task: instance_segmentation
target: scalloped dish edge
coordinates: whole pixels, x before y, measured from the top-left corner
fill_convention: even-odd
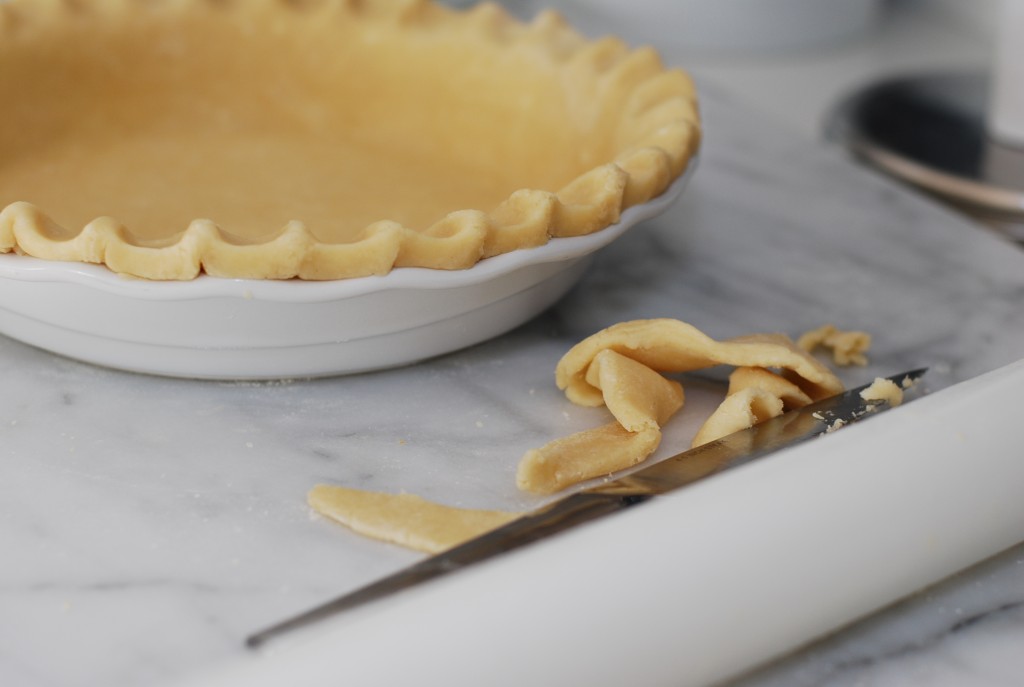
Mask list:
[[[405,289],[449,289],[477,285],[535,264],[565,261],[584,257],[608,245],[640,222],[660,215],[681,196],[699,162],[699,155],[690,159],[685,173],[659,196],[624,211],[619,222],[599,232],[573,237],[555,238],[542,245],[501,254],[461,270],[438,270],[414,267],[395,268],[386,274],[335,280],[286,280],[225,278],[202,274],[191,280],[149,280],[113,272],[102,265],[79,262],[46,260],[30,256],[0,253],[0,279],[46,283],[76,284],[131,298],[163,301],[231,297],[271,301],[308,303],[354,297],[382,291]]]
[[[465,30],[483,32],[501,41],[526,41],[557,56],[560,64],[617,88],[628,89],[620,130],[626,132],[613,160],[589,169],[557,192],[534,189],[518,189],[493,211],[456,210],[421,232],[386,219],[367,225],[359,239],[350,243],[327,243],[317,240],[301,221],[290,222],[271,240],[250,245],[231,241],[212,220],[197,219],[165,246],[140,245],[121,222],[111,217],[96,218],[72,236],[35,205],[14,201],[0,211],[0,253],[16,253],[51,260],[101,264],[117,273],[152,280],[191,280],[204,273],[218,278],[336,280],[387,274],[395,267],[420,267],[438,270],[464,270],[489,257],[546,244],[551,238],[590,235],[617,223],[623,211],[661,196],[686,170],[700,145],[701,129],[694,86],[685,71],[665,68],[654,49],[630,49],[617,37],[587,41],[552,11],[541,12],[529,25],[520,22],[495,5],[484,3],[464,12],[446,9],[428,0],[321,0],[312,8],[297,9],[289,0],[261,0],[244,4],[247,10],[273,8],[277,13],[316,18],[331,13],[364,13],[368,4],[377,10],[373,20],[387,22],[401,28],[428,20],[462,21]],[[57,20],[70,4],[60,0],[33,0],[34,20]],[[0,36],[26,11],[16,2],[0,5]],[[119,12],[137,11],[128,0],[86,0],[93,5]],[[208,6],[213,0],[168,0],[166,7],[180,12],[194,6]]]

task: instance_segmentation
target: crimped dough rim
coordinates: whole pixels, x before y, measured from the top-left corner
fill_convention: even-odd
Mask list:
[[[394,268],[410,266],[446,270],[467,269],[484,258],[544,244],[551,238],[591,234],[616,223],[624,210],[659,196],[683,173],[700,144],[700,127],[694,88],[685,72],[665,69],[652,49],[630,50],[616,38],[587,41],[565,24],[559,15],[545,11],[528,24],[519,23],[495,5],[481,4],[466,12],[450,10],[425,0],[257,0],[228,6],[232,12],[250,12],[263,17],[279,15],[279,21],[309,19],[310,13],[366,15],[369,21],[401,31],[424,27],[436,21],[459,22],[461,29],[520,47],[526,43],[552,56],[575,78],[593,79],[599,87],[624,88],[627,100],[619,119],[613,158],[595,166],[558,190],[519,188],[494,210],[457,209],[421,232],[384,218],[367,226],[353,243],[327,243],[316,238],[301,221],[290,222],[273,237],[257,243],[239,243],[211,220],[199,219],[161,246],[139,241],[114,217],[98,217],[73,233],[55,223],[43,209],[24,201],[12,202],[0,211],[0,252],[16,252],[44,259],[103,264],[117,273],[153,280],[190,280],[202,273],[228,278],[332,280],[386,274]],[[81,4],[99,6],[113,14],[137,12],[142,4],[128,0],[31,0],[34,21],[56,21]],[[0,3],[0,37],[24,20],[25,2]],[[160,0],[179,11],[218,3],[222,0]]]

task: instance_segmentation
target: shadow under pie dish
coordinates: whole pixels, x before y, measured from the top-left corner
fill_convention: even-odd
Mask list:
[[[119,367],[193,376],[273,376],[372,369],[444,352],[507,330],[554,302],[582,273],[581,260],[637,220],[663,210],[692,168],[701,135],[693,87],[685,72],[665,69],[651,49],[631,50],[616,38],[587,41],[549,12],[524,25],[487,3],[463,12],[418,0],[12,0],[0,4],[0,80],[11,95],[0,114],[0,241],[0,276],[33,292],[0,302],[6,313],[51,324],[70,304],[42,293],[41,282],[61,282],[147,302],[155,320],[156,302],[228,298],[240,309],[259,301],[319,303],[383,292],[455,289],[448,294],[462,306],[436,309],[433,319],[335,331],[322,340],[285,341],[243,328],[243,316],[201,341],[149,340],[140,332],[104,335],[126,342],[221,350],[339,344],[458,317],[523,294],[505,318],[460,341],[389,360],[334,362],[315,370],[214,371],[121,364],[119,354],[100,361],[75,349],[57,351]],[[493,290],[490,300],[461,298],[453,291],[529,268],[535,275]],[[0,321],[3,332],[56,351],[44,338]],[[335,309],[316,317],[352,317]],[[49,300],[53,317],[38,316]]]

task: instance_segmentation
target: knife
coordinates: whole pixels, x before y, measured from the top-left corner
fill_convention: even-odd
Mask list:
[[[245,645],[255,649],[282,635],[359,606],[521,547],[579,525],[634,506],[655,497],[687,486],[865,418],[889,407],[888,402],[862,399],[861,392],[871,384],[866,384],[765,421],[754,426],[688,450],[622,477],[590,487],[552,503],[498,528],[345,595],[249,636]],[[887,377],[903,389],[911,387],[924,375],[927,367]]]

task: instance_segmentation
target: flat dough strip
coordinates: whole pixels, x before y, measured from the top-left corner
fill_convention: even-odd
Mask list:
[[[784,369],[791,375],[793,382],[815,401],[844,390],[841,381],[825,366],[783,334],[757,334],[717,342],[685,322],[670,319],[632,320],[614,325],[591,336],[576,345],[561,359],[556,368],[556,382],[571,401],[584,406],[599,406],[604,402],[601,390],[587,382],[587,370],[599,352],[610,349],[661,372],[684,372],[707,368],[721,364]]]
[[[461,509],[435,503],[411,494],[389,494],[321,484],[315,486],[308,494],[309,505],[317,512],[350,528],[359,534],[429,553],[441,552],[518,518],[521,514],[499,511]]]
[[[636,432],[629,432],[616,421],[602,426],[555,440],[538,449],[528,451],[521,460],[517,472],[517,484],[520,489],[539,494],[551,494],[583,481],[618,471],[641,462],[657,449],[661,438],[661,431],[657,427]]]
[[[611,350],[603,350],[596,355],[587,372],[588,383],[602,391],[604,401],[617,422],[552,441],[540,449],[528,451],[521,460],[517,472],[517,485],[524,490],[541,494],[554,493],[577,483],[614,472],[641,462],[657,449],[661,439],[660,427],[685,403],[683,389],[679,383],[668,379],[646,366]]]

